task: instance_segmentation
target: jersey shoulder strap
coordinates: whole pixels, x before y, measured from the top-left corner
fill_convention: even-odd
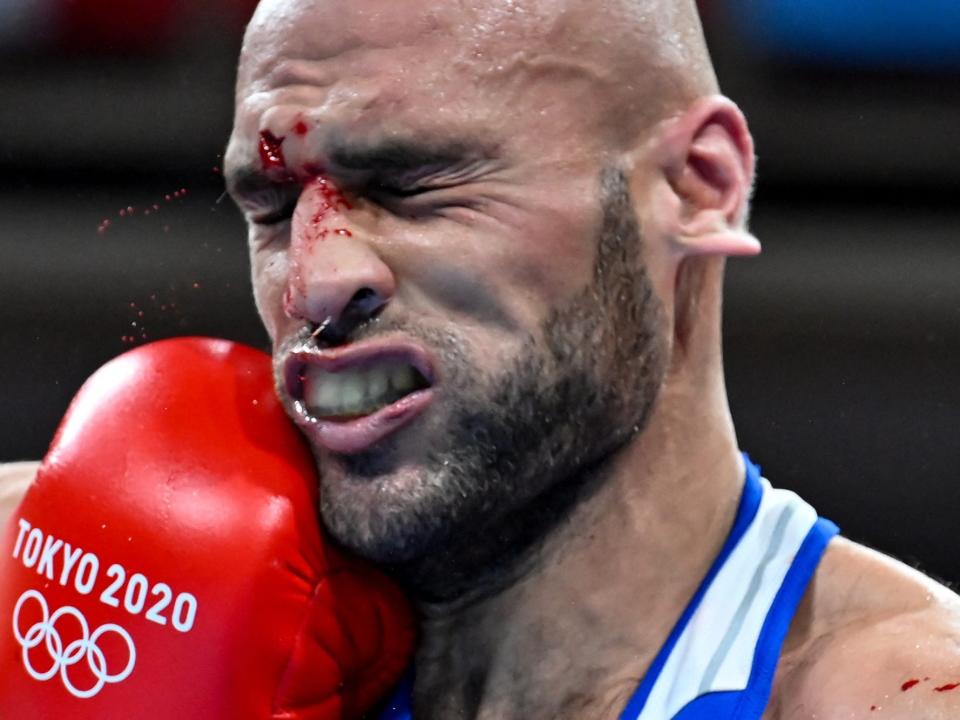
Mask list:
[[[744,490],[734,524],[722,550],[621,716],[622,720],[759,720],[767,706],[782,645],[799,603],[831,538],[838,533],[836,526],[817,515],[813,508],[792,492],[772,488],[745,454],[747,472]]]

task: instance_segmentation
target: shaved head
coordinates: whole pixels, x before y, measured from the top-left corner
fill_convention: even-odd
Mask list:
[[[239,78],[240,89],[269,78],[281,82],[292,70],[288,61],[277,65],[277,58],[351,56],[362,47],[387,48],[407,45],[421,50],[455,39],[455,49],[446,51],[443,73],[462,73],[476,82],[512,86],[517,94],[529,93],[547,78],[582,86],[582,96],[600,115],[594,121],[618,143],[630,142],[655,122],[689,106],[695,99],[717,92],[717,83],[694,0],[489,0],[453,3],[443,0],[263,0],[248,28]],[[313,33],[296,32],[307,21],[317,30]],[[438,102],[437,112],[458,112]]]

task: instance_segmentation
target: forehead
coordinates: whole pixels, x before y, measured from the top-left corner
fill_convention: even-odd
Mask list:
[[[609,69],[586,53],[576,54],[577,17],[556,8],[560,0],[266,0],[259,6],[245,38],[238,79],[236,131],[248,134],[269,125],[271,111],[281,107],[310,113],[311,119],[359,132],[372,125],[382,132],[407,131],[403,124],[419,123],[426,134],[444,126],[474,122],[493,132],[522,116],[534,118],[562,105],[567,125],[595,106],[587,96],[600,94],[611,79]]]
[[[245,38],[240,80],[242,85],[267,75],[277,63],[289,58],[320,60],[344,55],[357,50],[410,48],[423,53],[439,44],[456,54],[445,56],[450,61],[482,61],[488,53],[502,53],[512,44],[528,44],[538,35],[549,34],[556,23],[556,10],[551,14],[544,0],[476,0],[472,2],[448,0],[263,0],[258,7]]]

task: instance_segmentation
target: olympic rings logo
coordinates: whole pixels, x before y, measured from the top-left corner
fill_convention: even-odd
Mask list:
[[[70,606],[64,606],[51,614],[44,596],[36,590],[27,590],[18,598],[13,615],[13,632],[22,649],[22,658],[26,671],[37,681],[46,682],[59,673],[67,690],[77,698],[86,699],[97,695],[106,684],[115,684],[123,681],[132,673],[136,660],[135,644],[128,632],[116,624],[104,624],[91,633],[87,620],[79,610]],[[115,633],[126,643],[129,657],[126,665],[119,673],[108,673],[106,655],[97,642],[108,633]],[[70,679],[68,669],[85,659],[97,682],[89,689],[78,689]],[[40,607],[42,619],[22,633],[20,626],[20,614],[23,607],[29,600],[34,600]],[[64,646],[64,642],[57,628],[57,622],[68,616],[76,620],[81,628],[81,637]],[[52,661],[51,666],[44,670],[35,669],[30,658],[30,651],[43,644]]]

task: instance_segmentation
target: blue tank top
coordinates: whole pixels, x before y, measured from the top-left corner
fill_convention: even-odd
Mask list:
[[[798,606],[828,544],[839,530],[832,522],[818,517],[814,509],[792,492],[772,488],[745,454],[746,480],[736,517],[725,544],[620,716],[620,720],[760,720],[769,701],[774,676],[785,637]],[[413,674],[412,669],[397,687],[379,720],[412,720],[411,701]]]

